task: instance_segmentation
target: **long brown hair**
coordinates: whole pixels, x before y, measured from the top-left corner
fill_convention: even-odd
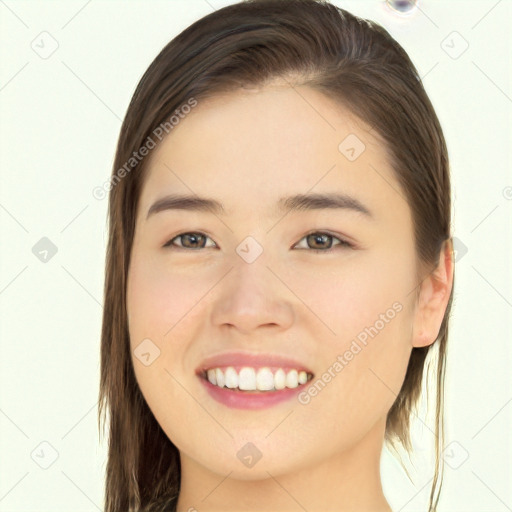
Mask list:
[[[339,102],[370,126],[387,147],[393,168],[412,213],[417,257],[418,283],[437,266],[443,243],[450,242],[451,204],[448,153],[441,126],[416,69],[405,51],[381,25],[361,18],[322,0],[249,0],[224,7],[196,21],[165,46],[143,75],[130,103],[121,128],[110,184],[108,217],[109,221],[101,344],[101,375],[98,420],[105,427],[106,407],[109,411],[109,439],[105,494],[105,512],[161,510],[166,499],[178,496],[180,483],[179,452],[162,430],[145,401],[137,384],[131,358],[126,306],[126,287],[138,200],[148,166],[148,158],[132,158],[151,140],[155,141],[155,132],[186,104],[245,86],[258,87],[278,77],[288,78],[293,85],[307,85]],[[393,447],[397,443],[410,451],[409,421],[420,395],[427,354],[436,346],[436,464],[428,511],[436,511],[442,481],[443,395],[448,323],[453,293],[453,288],[436,342],[423,348],[413,348],[403,385],[387,416],[386,439]]]

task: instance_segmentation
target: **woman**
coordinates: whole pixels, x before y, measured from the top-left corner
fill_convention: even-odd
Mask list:
[[[111,183],[101,363],[100,417],[108,406],[110,429],[105,511],[148,510],[344,511],[353,510],[391,511],[380,484],[379,463],[384,440],[410,450],[409,418],[419,397],[426,355],[436,347],[436,466],[428,510],[435,510],[439,497],[444,365],[454,272],[450,226],[451,208],[448,154],[440,123],[407,54],[383,28],[328,3],[311,0],[257,0],[230,5],[198,20],[170,42],[153,61],[136,89],[121,129]]]

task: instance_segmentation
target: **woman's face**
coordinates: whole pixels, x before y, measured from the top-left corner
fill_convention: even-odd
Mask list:
[[[388,163],[385,149],[366,125],[352,116],[342,107],[312,89],[277,83],[259,90],[244,90],[200,102],[172,131],[151,156],[149,173],[140,196],[129,272],[127,306],[133,363],[140,388],[157,421],[180,451],[183,466],[241,479],[268,478],[318,464],[359,445],[363,439],[382,440],[386,415],[401,387],[410,355],[415,311],[416,264],[410,209]],[[170,195],[205,197],[223,206],[214,212],[182,201],[181,208],[160,207],[147,214],[154,203]],[[340,195],[330,206],[320,199],[286,202],[286,197]],[[213,382],[226,381],[223,390],[200,374],[208,368]],[[249,391],[257,382],[262,391]]]

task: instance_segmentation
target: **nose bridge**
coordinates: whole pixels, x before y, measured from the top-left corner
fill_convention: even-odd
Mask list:
[[[221,287],[221,291],[214,303],[213,320],[216,325],[230,324],[246,331],[256,328],[260,325],[275,324],[283,326],[289,325],[293,318],[290,294],[286,292],[286,288],[268,267],[271,267],[270,252],[265,250],[254,237],[247,237],[238,245],[232,263],[234,268],[225,276],[226,282]]]

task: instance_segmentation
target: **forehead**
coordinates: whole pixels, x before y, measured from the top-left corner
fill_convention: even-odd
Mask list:
[[[223,203],[228,215],[253,213],[267,207],[276,213],[275,202],[281,197],[297,194],[331,192],[335,191],[353,196],[372,204],[376,209],[389,207],[389,202],[404,202],[389,162],[386,147],[370,127],[351,113],[339,103],[308,87],[275,84],[252,90],[244,89],[198,101],[198,105],[178,123],[151,155],[147,176],[141,195],[141,215],[145,213],[153,202],[166,193],[179,193],[214,197]]]

